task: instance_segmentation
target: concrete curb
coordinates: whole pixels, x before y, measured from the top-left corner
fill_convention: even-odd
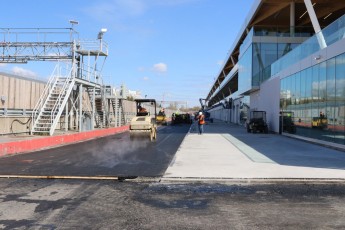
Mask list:
[[[160,181],[161,184],[184,183],[210,183],[233,184],[345,184],[345,178],[218,178],[214,177],[212,178],[198,177],[200,178],[192,177],[176,177],[166,178],[162,177]]]
[[[6,156],[8,155],[28,152],[40,150],[46,148],[56,147],[62,145],[70,144],[81,141],[89,140],[94,138],[106,136],[127,131],[129,128],[129,126],[124,126],[120,127],[104,129],[88,131],[84,132],[63,135],[43,137],[33,139],[17,141],[10,142],[4,143],[0,143],[0,157]]]

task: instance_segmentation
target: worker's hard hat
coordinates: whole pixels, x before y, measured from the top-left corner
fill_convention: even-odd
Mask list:
[[[202,112],[199,112],[199,115],[202,115]]]

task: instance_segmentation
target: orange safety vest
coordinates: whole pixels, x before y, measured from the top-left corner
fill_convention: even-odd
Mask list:
[[[205,124],[204,115],[200,115],[199,118],[199,124],[201,125]]]

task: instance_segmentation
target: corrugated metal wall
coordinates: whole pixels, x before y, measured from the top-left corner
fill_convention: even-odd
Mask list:
[[[21,77],[9,74],[4,73],[0,73],[0,134],[28,132],[30,127],[30,122],[28,122],[31,116],[30,114],[25,114],[25,110],[32,110],[35,106],[39,98],[45,87],[46,82],[28,78]],[[18,111],[22,109],[22,112]]]
[[[0,73],[0,108],[7,109],[33,109],[35,106],[40,96],[44,89],[46,83],[42,81],[38,81],[33,79],[27,79],[11,75]]]
[[[0,72],[0,135],[15,133],[29,132],[31,125],[30,118],[32,116],[24,110],[33,110],[46,85],[46,82],[30,78],[22,77]],[[125,115],[125,123],[129,123],[131,119],[136,113],[136,109],[135,102],[124,100],[122,102],[124,117]],[[91,111],[91,107],[88,96],[87,97],[86,92],[83,96],[83,109]],[[174,111],[166,109],[165,112],[169,118]],[[153,114],[154,109],[149,105],[149,111]],[[157,114],[160,108],[157,107]]]

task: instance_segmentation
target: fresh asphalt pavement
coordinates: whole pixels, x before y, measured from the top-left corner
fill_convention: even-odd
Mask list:
[[[183,180],[206,180],[221,179],[225,180],[252,179],[329,179],[345,180],[345,152],[300,140],[276,134],[249,133],[241,126],[216,121],[205,125],[205,134],[198,136],[196,124],[168,126],[159,128],[157,141],[151,142],[146,138],[130,140],[128,132],[55,148],[0,158],[0,175],[62,176],[81,176],[90,177],[109,176],[132,177],[162,177],[162,181]]]
[[[345,186],[336,184],[328,185],[320,184],[277,184],[231,185],[214,183],[206,184],[191,183],[183,184],[169,184],[154,182],[126,180],[125,182],[94,180],[72,180],[0,179],[0,229],[28,229],[32,230],[41,229],[131,229],[165,229],[169,230],[184,229],[217,229],[221,230],[236,229],[345,229]]]
[[[54,175],[140,175],[145,176],[135,179],[122,181],[106,180],[60,180],[24,179],[20,178],[0,179],[0,229],[169,229],[331,229],[345,229],[345,184],[340,181],[319,180],[308,183],[301,181],[288,181],[253,183],[249,181],[242,183],[230,180],[219,182],[212,173],[219,171],[219,176],[233,177],[228,168],[235,172],[250,172],[247,176],[258,176],[247,166],[264,168],[279,167],[273,174],[279,175],[281,167],[296,167],[343,171],[344,163],[343,152],[274,134],[248,134],[243,127],[224,124],[215,122],[206,126],[204,135],[197,135],[193,125],[187,135],[189,126],[165,127],[159,130],[157,143],[140,142],[136,145],[129,141],[129,134],[125,133],[58,148],[2,158],[0,168],[2,174],[7,173],[41,175],[47,174]],[[181,180],[176,180],[179,164],[183,173]],[[186,171],[188,165],[198,172],[193,176],[191,168]],[[146,176],[163,176],[161,181],[157,178],[147,178]],[[195,175],[200,176],[201,182],[195,180]],[[248,170],[238,171],[242,167]],[[188,177],[194,180],[184,181]],[[297,168],[290,168],[293,172]]]
[[[148,137],[131,140],[128,132],[95,139],[55,148],[0,158],[0,175],[45,176],[72,176],[95,177],[105,176],[132,177],[140,176],[143,177],[158,177],[163,175],[186,134],[190,126],[184,125],[161,127],[160,126],[156,142],[150,142]]]

